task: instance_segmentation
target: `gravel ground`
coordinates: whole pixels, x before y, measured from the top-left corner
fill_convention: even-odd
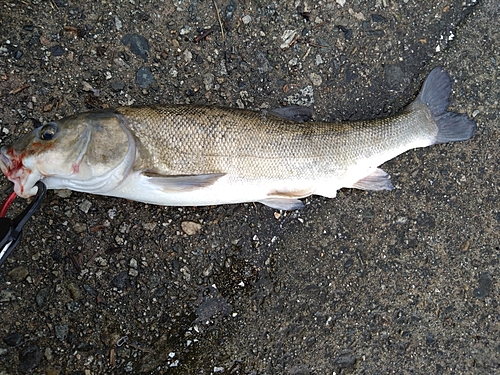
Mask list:
[[[110,1],[30,0],[0,2],[0,132],[5,145],[37,124],[77,112],[126,104],[177,103],[215,104],[258,109],[297,103],[314,106],[316,120],[363,119],[395,114],[415,97],[425,76],[434,66],[443,65],[455,82],[451,107],[474,117],[479,127],[473,140],[411,151],[384,165],[397,188],[391,192],[340,191],[336,200],[310,196],[303,211],[279,212],[256,203],[198,208],[169,208],[65,191],[49,192],[42,207],[26,228],[22,242],[0,269],[0,374],[312,374],[498,374],[500,358],[498,293],[500,208],[499,199],[499,32],[500,5],[497,0],[402,1],[384,0],[260,1],[226,0]],[[12,210],[20,210],[26,203],[18,198]],[[1,189],[10,185],[2,178]]]

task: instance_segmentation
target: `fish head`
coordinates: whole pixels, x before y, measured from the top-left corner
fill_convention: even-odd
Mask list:
[[[72,188],[73,183],[88,183],[101,176],[121,162],[124,152],[119,149],[125,142],[125,153],[128,148],[128,138],[114,113],[102,111],[85,113],[68,117],[63,119],[45,124],[18,139],[11,146],[3,146],[0,151],[0,168],[7,178],[14,183],[14,190],[19,197],[27,198],[37,193],[36,182],[43,179],[48,188]],[[121,145],[116,145],[117,140]]]

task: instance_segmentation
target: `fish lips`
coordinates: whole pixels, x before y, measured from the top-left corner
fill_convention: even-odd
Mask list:
[[[0,149],[0,168],[4,174],[10,181],[14,183],[14,190],[19,197],[26,198],[31,197],[37,193],[38,189],[35,185],[38,180],[40,180],[40,174],[32,171],[24,166],[21,159],[14,159],[9,155],[11,148],[5,146]]]

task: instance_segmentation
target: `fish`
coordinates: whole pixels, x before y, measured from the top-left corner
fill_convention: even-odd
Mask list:
[[[120,107],[77,114],[44,124],[0,150],[0,167],[6,178],[14,183],[14,190],[19,197],[27,198],[37,194],[36,182],[42,180],[49,189],[64,189],[116,197],[157,205],[174,206],[204,206],[250,202],[259,202],[274,209],[291,210],[304,208],[303,198],[314,194],[334,199],[339,189],[350,188],[377,191],[394,189],[389,176],[379,165],[409,150],[435,144],[467,140],[473,136],[477,125],[465,114],[447,111],[451,93],[451,78],[443,68],[437,67],[430,72],[415,100],[399,113],[391,117],[349,122],[310,122],[312,111],[308,108],[293,106],[267,111],[260,111],[199,105],[159,105]]]

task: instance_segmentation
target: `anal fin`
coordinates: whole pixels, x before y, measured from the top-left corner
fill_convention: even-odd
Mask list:
[[[293,121],[298,122],[306,122],[311,120],[313,114],[313,110],[311,108],[297,105],[290,105],[292,106],[287,106],[270,110],[267,112],[270,114],[284,119]]]
[[[275,209],[286,210],[293,210],[305,208],[303,202],[298,199],[290,198],[266,198],[268,199],[260,200],[259,202],[265,205]]]
[[[374,172],[356,182],[352,187],[357,189],[366,190],[378,191],[383,190],[391,190],[394,188],[390,180],[390,176],[386,172],[379,168],[377,168]]]
[[[190,191],[209,186],[216,182],[220,178],[226,174],[222,173],[205,174],[193,175],[163,175],[151,172],[142,172],[143,175],[148,178],[150,183],[158,185],[161,189],[173,191]]]

